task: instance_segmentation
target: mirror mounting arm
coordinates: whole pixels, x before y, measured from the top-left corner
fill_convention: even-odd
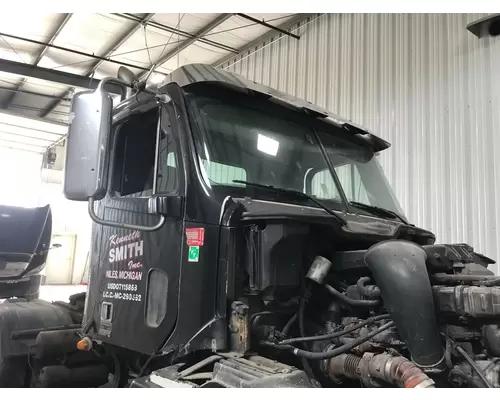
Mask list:
[[[101,80],[97,88],[97,91],[105,91],[104,86],[109,83],[113,84],[113,83],[118,85],[123,88],[133,88],[133,86],[125,81],[121,79],[117,78],[109,77]],[[124,101],[127,96],[126,92],[124,91],[123,90],[120,101]]]
[[[165,221],[165,216],[161,215],[158,223],[152,226],[146,226],[115,222],[111,221],[107,221],[98,217],[94,211],[94,198],[90,197],[88,200],[88,211],[90,216],[93,221],[99,224],[107,226],[121,228],[126,229],[130,229],[148,232],[152,232],[158,230],[164,225]]]

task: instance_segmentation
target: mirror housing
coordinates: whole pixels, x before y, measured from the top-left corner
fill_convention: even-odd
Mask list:
[[[138,92],[139,84],[139,80],[137,76],[130,70],[124,66],[120,66],[117,73],[117,77],[124,82],[126,82],[130,87],[126,89],[126,97],[128,97]]]
[[[70,200],[79,201],[87,201],[90,197],[100,200],[105,196],[107,188],[107,181],[110,149],[109,144],[111,128],[113,103],[110,94],[103,89],[103,80],[95,91],[79,92],[73,96],[70,114],[70,123],[67,137],[65,167],[63,190],[65,197]]]
[[[117,77],[128,84],[132,87],[139,82],[138,78],[132,71],[127,68],[123,66],[120,66],[117,73]]]
[[[108,83],[114,83],[128,89],[133,88],[154,94],[158,101],[162,101],[162,97],[147,89],[140,89],[137,77],[130,71],[124,68],[119,70],[119,79],[111,78],[103,79],[95,91],[87,91],[78,93],[73,96],[70,113],[70,122],[66,144],[66,155],[63,191],[66,198],[75,201],[88,201],[88,213],[94,222],[103,225],[127,229],[135,229],[143,231],[154,231],[162,227],[166,220],[164,215],[160,215],[160,219],[155,225],[146,226],[110,221],[103,219],[96,214],[94,209],[95,201],[101,200],[105,197],[108,187],[108,180],[111,149],[111,138],[113,103],[111,96],[103,87]],[[159,213],[165,210],[160,200],[159,207],[150,207],[152,212]]]

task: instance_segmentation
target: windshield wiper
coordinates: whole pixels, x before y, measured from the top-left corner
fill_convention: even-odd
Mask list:
[[[350,201],[349,204],[350,204],[361,209],[362,209],[375,213],[377,213],[382,216],[391,217],[398,219],[406,225],[408,225],[408,222],[404,220],[401,216],[394,212],[390,210],[381,207],[369,205],[367,204],[354,201]]]
[[[265,185],[253,182],[246,181],[242,180],[234,180],[231,182],[237,183],[244,184],[248,186],[251,186],[268,190],[291,195],[302,198],[308,199],[320,207],[324,210],[329,214],[335,217],[339,223],[343,226],[348,225],[345,219],[335,213],[330,209],[312,197],[302,192],[290,189],[275,187],[271,185]]]

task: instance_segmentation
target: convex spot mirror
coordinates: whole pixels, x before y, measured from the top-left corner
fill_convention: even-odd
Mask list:
[[[73,96],[70,114],[70,122],[66,146],[66,155],[63,193],[68,200],[81,201],[86,201],[91,197],[100,201],[106,193],[109,150],[109,145],[113,104],[111,96],[100,86],[94,91],[79,92]]]
[[[139,82],[139,80],[135,74],[124,66],[120,66],[118,70],[117,75],[118,79],[119,79],[125,82],[131,86],[131,87]]]

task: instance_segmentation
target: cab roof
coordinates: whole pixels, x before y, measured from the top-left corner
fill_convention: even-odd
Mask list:
[[[299,99],[264,85],[257,83],[237,74],[205,64],[190,64],[180,67],[169,74],[166,78],[158,87],[160,89],[169,84],[174,83],[181,87],[186,87],[203,83],[209,83],[213,85],[220,85],[234,90],[251,94],[258,94],[268,99],[308,114],[312,117],[318,118],[343,129],[366,140],[375,152],[381,151],[390,147],[390,143],[375,135],[367,129],[343,118],[333,113],[310,102]],[[132,96],[121,103],[116,107],[115,112],[119,112],[128,106],[135,108],[133,103],[137,101],[136,96]],[[144,99],[143,99],[138,102],[144,104]]]

